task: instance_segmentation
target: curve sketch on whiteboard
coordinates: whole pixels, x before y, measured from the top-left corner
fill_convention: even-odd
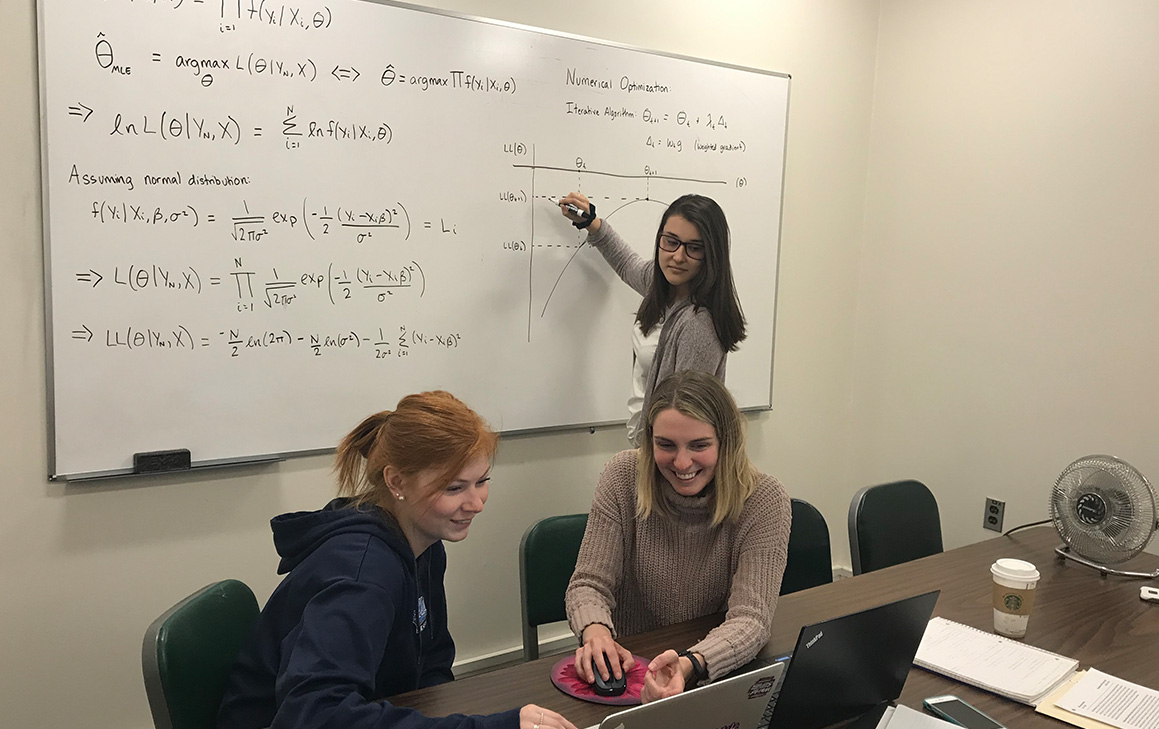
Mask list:
[[[642,174],[588,168],[582,157],[576,157],[574,168],[536,163],[535,145],[531,145],[531,163],[516,163],[511,167],[528,171],[531,176],[531,193],[526,202],[533,203],[541,198],[552,204],[562,195],[536,194],[537,173],[565,173],[577,175],[574,189],[582,189],[583,175],[590,175],[644,183],[644,187],[636,197],[620,197],[617,206],[602,217],[607,220],[620,211],[640,203],[650,203],[666,207],[670,204],[652,196],[652,181],[687,183],[695,185],[727,185],[728,181],[667,174],[663,175],[646,165]],[[534,251],[535,247],[562,247],[574,249],[562,266],[553,281],[540,311],[539,318],[544,319],[556,291],[572,263],[587,246],[582,242],[577,245],[551,245],[537,243],[537,235],[534,223],[535,213],[533,209],[530,234],[532,243],[529,247],[527,342],[532,340],[532,322],[534,318],[535,260]]]
[[[540,318],[544,317],[551,299],[560,281],[574,259],[586,246],[579,244],[565,263],[554,283],[544,303]],[[611,219],[613,215],[620,210],[630,205],[638,203],[654,203],[662,205],[666,208],[669,203],[647,198],[629,201],[618,207],[604,217],[604,219]]]

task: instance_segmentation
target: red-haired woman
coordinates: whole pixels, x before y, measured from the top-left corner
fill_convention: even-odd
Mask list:
[[[447,559],[442,540],[461,541],[487,500],[490,464],[498,438],[475,412],[448,393],[439,391],[405,396],[394,410],[372,415],[345,437],[335,454],[339,496],[319,511],[283,514],[271,521],[283,580],[268,601],[254,631],[232,670],[218,718],[219,729],[316,729],[330,726],[345,729],[485,729],[576,728],[557,713],[531,704],[494,715],[428,718],[383,700],[392,695],[453,680],[454,645],[447,627],[447,608],[443,582]]]

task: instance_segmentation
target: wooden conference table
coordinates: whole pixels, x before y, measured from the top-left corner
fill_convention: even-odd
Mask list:
[[[1094,667],[1128,681],[1159,689],[1159,605],[1139,600],[1139,587],[1156,581],[1102,576],[1095,570],[1056,557],[1053,550],[1060,543],[1055,529],[1043,526],[988,540],[897,566],[781,597],[775,614],[772,635],[760,657],[774,657],[793,650],[801,626],[935,589],[942,590],[934,614],[987,630],[993,627],[989,565],[999,557],[1014,557],[1035,563],[1042,576],[1025,641],[1031,644],[1079,660],[1081,668]],[[454,713],[487,714],[533,702],[557,711],[582,728],[596,723],[618,708],[598,705],[567,697],[550,683],[549,670],[560,657],[556,655],[391,698],[393,704],[415,708],[432,717]],[[1013,729],[1058,728],[1068,725],[1035,713],[1033,709],[915,667],[911,671],[899,702],[919,710],[923,697],[954,693]],[[651,657],[668,648],[685,649],[723,619],[718,614],[623,639],[622,644],[638,655]],[[1159,558],[1145,553],[1122,566],[1129,569],[1152,571],[1159,565]]]

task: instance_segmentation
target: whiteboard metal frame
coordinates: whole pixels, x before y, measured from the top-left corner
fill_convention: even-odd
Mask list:
[[[63,474],[56,474],[55,392],[53,358],[52,299],[50,225],[49,199],[47,123],[48,114],[46,94],[42,91],[46,88],[46,70],[43,4],[50,0],[36,0],[38,77],[37,93],[40,115],[39,134],[40,158],[42,247],[44,323],[45,347],[47,451],[48,481],[68,480]]]

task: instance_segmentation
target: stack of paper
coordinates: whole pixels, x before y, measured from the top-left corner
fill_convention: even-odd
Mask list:
[[[1113,726],[1122,729],[1159,729],[1159,692],[1108,675],[1094,669],[1079,673],[1036,707],[1036,711],[1086,729],[1108,729]]]
[[[1034,705],[1072,675],[1078,666],[1079,661],[936,616],[930,620],[914,661],[916,665],[1025,704]]]

